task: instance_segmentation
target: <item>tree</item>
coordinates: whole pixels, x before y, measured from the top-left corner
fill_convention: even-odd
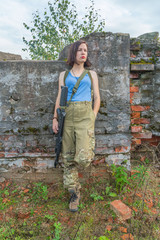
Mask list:
[[[95,10],[94,0],[90,0],[91,4],[89,7],[85,7],[85,13],[80,22],[78,19],[78,14],[75,5],[70,3],[69,0],[53,0],[54,3],[48,2],[49,14],[46,8],[43,14],[43,18],[42,19],[38,10],[33,14],[33,19],[31,27],[24,23],[23,24],[25,28],[31,32],[32,39],[27,41],[25,37],[23,37],[23,41],[28,47],[21,50],[27,51],[32,59],[41,60],[53,60],[58,58],[59,54],[65,46],[93,32],[100,32],[104,30],[105,24],[105,20],[99,18],[101,17],[98,12],[98,10]]]

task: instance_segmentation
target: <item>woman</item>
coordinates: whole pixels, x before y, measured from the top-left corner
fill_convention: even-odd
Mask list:
[[[100,98],[99,91],[98,78],[96,72],[90,70],[83,78],[80,83],[77,91],[74,95],[69,105],[66,109],[66,114],[63,133],[62,148],[62,155],[64,166],[64,176],[63,174],[64,187],[68,189],[71,194],[71,197],[69,205],[69,209],[74,212],[78,210],[78,208],[80,197],[80,190],[81,186],[79,182],[78,175],[78,167],[82,167],[85,168],[89,166],[94,156],[94,152],[93,151],[95,146],[94,129],[95,120],[100,106]],[[88,59],[88,44],[84,41],[80,40],[72,44],[70,49],[67,63],[72,67],[65,81],[65,85],[68,86],[68,93],[67,102],[71,98],[72,90],[81,74],[84,72],[85,68],[91,66],[91,64]],[[53,130],[56,134],[58,131],[58,122],[56,109],[59,107],[61,91],[61,86],[64,85],[64,78],[65,72],[61,72],[59,78],[59,90],[56,102],[54,115],[53,120]],[[92,111],[92,91],[91,86],[93,86],[94,106]],[[92,79],[92,84],[91,82],[90,75]]]

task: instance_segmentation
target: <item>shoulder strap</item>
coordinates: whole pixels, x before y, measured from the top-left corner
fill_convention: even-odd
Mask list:
[[[93,79],[91,74],[89,70],[88,72],[88,75],[91,81],[91,98],[93,101]]]
[[[65,85],[65,81],[69,73],[68,69],[66,72],[65,70],[64,79],[64,87]]]
[[[84,71],[79,78],[76,83],[74,87],[73,88],[71,96],[69,100],[68,105],[69,105],[73,96],[77,91],[78,88],[81,81],[88,72],[88,70],[84,70]]]

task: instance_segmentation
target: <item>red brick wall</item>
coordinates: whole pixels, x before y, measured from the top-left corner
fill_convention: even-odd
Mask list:
[[[132,150],[134,150],[134,147],[143,143],[148,143],[151,145],[157,146],[160,142],[159,129],[158,124],[159,120],[155,119],[155,116],[159,116],[159,104],[160,98],[158,97],[159,85],[159,80],[157,81],[160,77],[159,64],[159,51],[156,50],[159,46],[156,39],[148,39],[144,37],[136,39],[131,39],[130,54],[130,62],[131,60],[130,69],[130,93],[131,115],[131,122],[132,144]]]

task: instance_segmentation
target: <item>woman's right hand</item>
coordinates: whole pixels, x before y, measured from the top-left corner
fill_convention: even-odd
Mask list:
[[[58,132],[58,121],[55,117],[53,120],[53,123],[52,128],[54,133],[57,134]]]

